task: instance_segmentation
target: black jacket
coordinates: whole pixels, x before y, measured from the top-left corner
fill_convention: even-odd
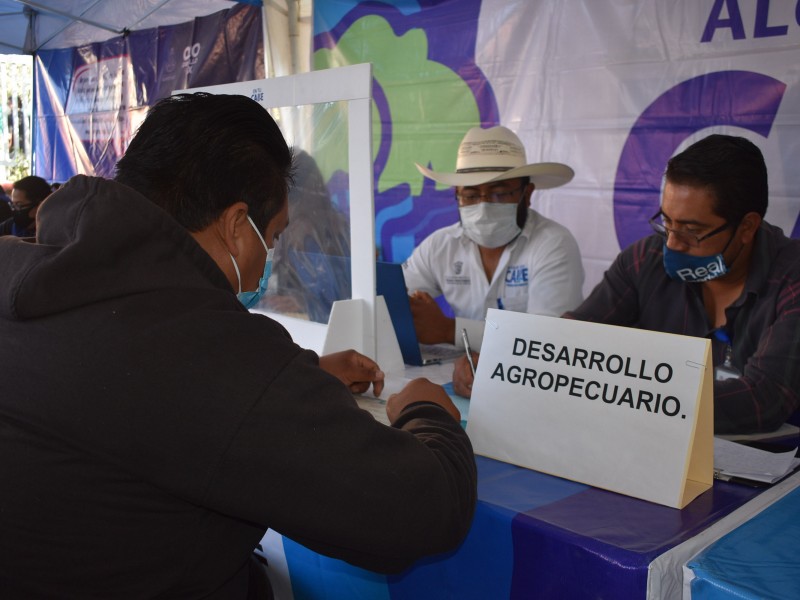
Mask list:
[[[422,403],[409,408],[394,428],[381,425],[358,407],[346,387],[318,367],[318,356],[295,345],[285,330],[271,319],[244,310],[220,269],[180,225],[138,193],[115,182],[80,176],[61,188],[40,209],[36,244],[13,237],[0,238],[0,368],[5,385],[0,398],[0,597],[115,598],[234,598],[244,596],[248,556],[269,527],[313,549],[372,570],[401,571],[420,556],[452,549],[467,532],[475,502],[475,468],[470,444],[460,426],[437,406]]]

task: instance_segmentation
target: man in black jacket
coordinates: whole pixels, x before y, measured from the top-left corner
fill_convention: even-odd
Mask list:
[[[285,225],[292,156],[275,123],[260,105],[243,96],[180,95],[159,102],[150,112],[118,166],[116,181],[76,176],[40,207],[36,243],[12,237],[0,238],[0,368],[7,384],[0,398],[0,596],[12,598],[253,598],[251,552],[269,527],[315,550],[372,570],[396,573],[423,556],[454,549],[468,531],[476,498],[476,473],[471,447],[446,392],[426,380],[416,380],[388,400],[389,428],[358,408],[350,391],[382,386],[377,364],[354,352],[322,358],[297,346],[277,322],[247,310],[267,286],[273,245]]]

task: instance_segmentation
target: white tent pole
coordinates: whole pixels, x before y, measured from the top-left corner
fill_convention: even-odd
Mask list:
[[[26,156],[30,157],[30,174],[36,174],[36,157],[33,151],[35,144],[36,127],[35,126],[37,113],[35,100],[37,89],[36,77],[32,77],[31,92],[31,110],[28,116],[28,120],[26,124],[25,151]],[[31,75],[35,70],[35,61],[31,60]]]
[[[0,103],[2,106],[0,109],[0,117],[2,117],[2,122],[0,125],[0,130],[3,134],[2,139],[2,143],[0,143],[0,163],[7,167],[6,163],[10,160],[9,151],[7,141],[7,117],[5,113],[6,109],[7,96],[6,83],[10,78],[7,78],[7,63],[4,61],[0,63]],[[5,168],[2,179],[6,179]]]
[[[288,18],[289,40],[291,74],[298,74],[297,60],[297,49],[299,33],[298,32],[298,18],[299,20],[298,0],[287,0],[288,10]]]
[[[263,49],[265,73],[265,78],[272,78],[275,76],[274,71],[274,67],[270,45],[270,38],[268,29],[267,10],[267,1],[262,4],[262,33]]]

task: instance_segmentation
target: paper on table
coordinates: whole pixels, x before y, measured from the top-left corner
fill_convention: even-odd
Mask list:
[[[371,389],[364,394],[355,395],[356,401],[361,408],[371,413],[375,419],[384,424],[390,424],[386,415],[386,400],[393,394],[401,391],[410,380],[405,377],[393,375],[388,375],[384,382],[384,388],[379,398],[374,397]],[[442,386],[450,397],[461,414],[462,425],[467,421],[469,409],[469,400],[458,395],[454,392],[451,381]]]
[[[393,375],[388,375],[384,381],[384,388],[380,397],[375,397],[372,388],[363,394],[356,394],[355,399],[360,408],[368,411],[378,421],[386,425],[390,425],[386,412],[386,400],[393,394],[398,392],[408,383],[408,379],[401,376]]]
[[[714,471],[722,476],[735,477],[769,483],[773,483],[785,476],[800,464],[800,459],[795,458],[797,449],[785,452],[773,453],[715,437],[714,442]]]
[[[367,411],[372,415],[374,419],[386,425],[390,425],[386,411],[386,401],[384,397],[378,398],[371,395],[355,395],[356,401],[359,407]]]

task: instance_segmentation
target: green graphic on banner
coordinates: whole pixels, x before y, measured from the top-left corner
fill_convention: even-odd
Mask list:
[[[453,170],[460,136],[452,136],[452,131],[464,131],[480,123],[478,106],[471,89],[459,75],[447,66],[428,59],[428,36],[422,29],[411,29],[399,37],[384,18],[372,15],[361,18],[352,24],[339,40],[335,48],[317,50],[314,55],[314,70],[367,62],[372,62],[375,82],[385,98],[389,114],[382,114],[378,108],[373,107],[373,151],[376,158],[382,143],[390,143],[388,156],[376,182],[376,191],[382,192],[404,183],[408,183],[412,196],[421,194],[424,179],[414,166],[415,162],[441,170]],[[346,157],[330,152],[319,164],[326,181],[338,169],[344,169]]]

